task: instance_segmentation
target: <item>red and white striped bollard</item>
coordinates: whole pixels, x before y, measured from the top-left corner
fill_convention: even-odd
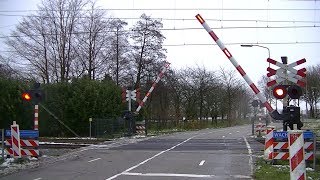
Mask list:
[[[17,122],[15,121],[13,121],[13,125],[11,125],[11,131],[12,147],[12,152],[13,150],[12,154],[14,158],[21,158],[21,151],[20,140],[20,136],[19,125],[15,123]]]
[[[267,160],[272,160],[273,158],[273,142],[274,144],[273,132],[275,128],[274,126],[268,126],[266,132],[267,133],[265,137],[265,143],[264,158]]]
[[[304,155],[305,157],[304,148],[304,142],[303,131],[301,130],[290,130],[292,131],[288,131],[289,155],[290,173],[290,180],[305,180],[306,178],[306,167],[305,160]]]

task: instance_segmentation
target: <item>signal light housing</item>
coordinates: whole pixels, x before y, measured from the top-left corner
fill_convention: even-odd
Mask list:
[[[292,85],[288,87],[288,95],[289,95],[291,99],[299,99],[302,94],[302,90],[301,87],[300,87],[296,85]]]
[[[30,92],[28,91],[24,92],[22,94],[22,99],[25,101],[31,101],[32,100],[32,96]]]
[[[44,98],[44,94],[43,91],[38,88],[37,89],[27,90],[22,93],[22,97],[23,101],[31,102],[35,104],[36,104],[40,103],[43,99]]]
[[[279,86],[275,86],[273,89],[273,94],[275,98],[279,99],[283,99],[285,96],[286,98],[287,92],[286,86],[282,85],[277,85]]]

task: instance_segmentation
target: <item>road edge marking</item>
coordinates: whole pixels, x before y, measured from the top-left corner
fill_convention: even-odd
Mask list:
[[[202,160],[199,164],[199,166],[203,166],[205,162],[205,160]]]
[[[96,161],[101,159],[102,158],[98,158],[90,160],[89,159],[88,163]]]
[[[216,177],[218,176],[212,175],[208,175],[192,174],[182,174],[166,173],[134,173],[126,172],[124,173],[123,174],[123,175],[132,176],[141,176],[158,177],[180,177],[197,178],[209,178]]]
[[[252,150],[250,145],[247,140],[245,136],[243,136],[243,138],[246,144],[248,151],[249,156],[249,160],[250,172],[252,176],[253,174],[253,163]]]

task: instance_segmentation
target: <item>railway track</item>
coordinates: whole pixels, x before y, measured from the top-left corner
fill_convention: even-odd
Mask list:
[[[72,139],[68,138],[45,138],[41,137],[40,139],[39,137],[39,149],[74,149],[82,147],[85,147],[90,145],[97,144],[107,141],[109,140],[104,139],[82,139],[76,138]]]

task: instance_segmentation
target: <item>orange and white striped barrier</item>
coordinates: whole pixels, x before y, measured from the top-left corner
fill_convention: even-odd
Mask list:
[[[21,154],[20,139],[19,125],[15,123],[17,122],[15,121],[13,121],[13,124],[11,126],[11,131],[12,147],[12,153],[9,154],[12,154],[14,158],[21,158]]]
[[[11,136],[7,136],[10,138],[8,139],[6,139],[5,144],[7,148],[6,147],[6,152],[7,154],[12,156],[15,158],[21,158],[21,156],[29,156],[38,157],[40,154],[38,149],[37,149],[39,145],[39,141],[38,140],[30,139],[21,139],[20,134],[19,125],[14,121],[13,120],[13,125],[11,125]]]
[[[260,123],[256,125],[255,128],[256,130],[255,131],[259,136],[263,133],[266,133],[266,125],[261,123]]]
[[[268,126],[266,131],[267,133],[265,139],[265,143],[264,158],[268,160],[272,160],[273,158],[273,142],[274,144],[273,132],[275,128],[274,126]]]
[[[146,134],[145,133],[145,125],[136,125],[136,133],[142,135]]]
[[[169,61],[168,63],[167,61],[164,65],[164,66],[161,71],[158,75],[156,80],[153,82],[152,86],[149,90],[147,94],[145,96],[142,101],[140,101],[139,105],[135,112],[137,115],[141,109],[144,105],[148,98],[151,94],[152,92],[155,88],[157,84],[163,76],[165,72],[166,72],[170,65]]]
[[[230,61],[243,78],[259,99],[266,108],[271,114],[271,115],[280,114],[275,110],[274,110],[263,94],[253,82],[248,75],[244,70],[239,64],[236,60],[235,58],[226,47],[222,41],[209,26],[205,21],[200,14],[197,14],[195,17],[203,27],[208,33],[215,42],[219,47],[221,50]]]
[[[27,156],[38,157],[39,155],[39,150],[35,149],[22,149],[20,150],[21,156]],[[11,148],[7,148],[6,151],[7,154],[11,154],[13,153],[13,149]]]
[[[306,178],[306,168],[304,148],[304,144],[303,131],[301,130],[290,130],[292,131],[288,131],[289,152],[290,175],[290,179],[293,180],[305,180]]]
[[[37,147],[39,146],[39,142],[38,140],[34,140],[30,139],[26,140],[20,139],[20,146],[23,147]],[[5,142],[6,146],[12,146],[12,139],[7,139]]]

